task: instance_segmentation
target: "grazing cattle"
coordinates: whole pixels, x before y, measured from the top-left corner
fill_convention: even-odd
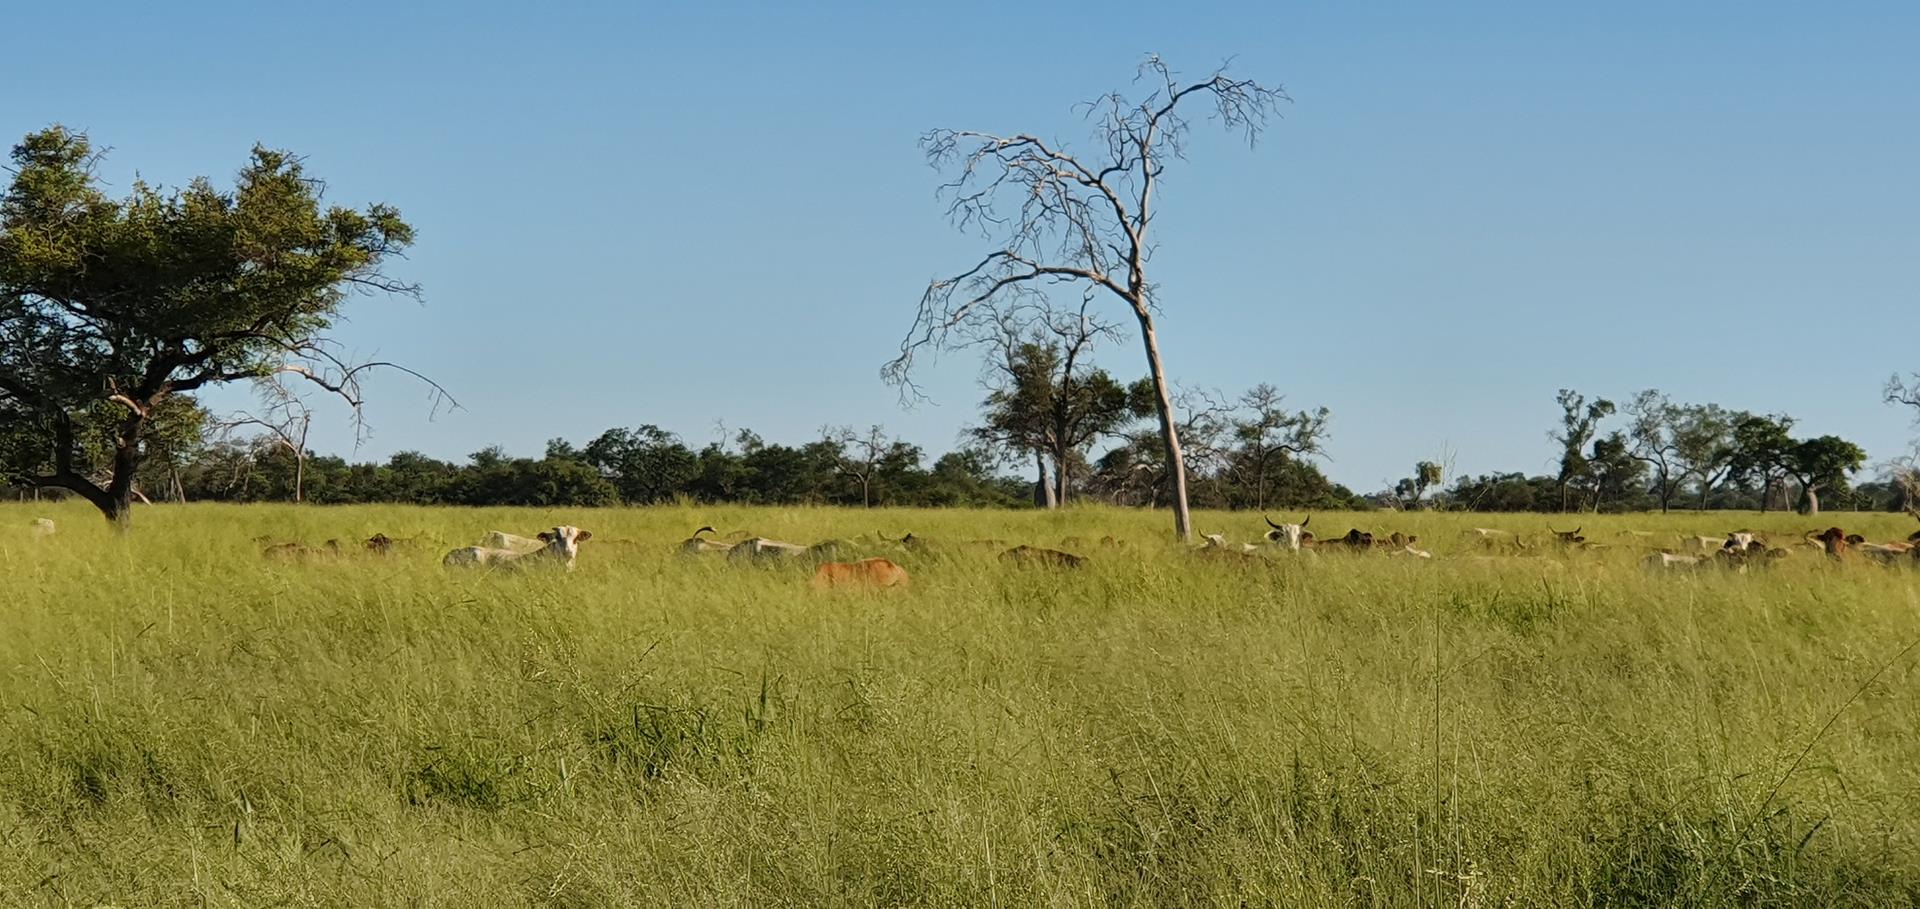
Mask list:
[[[43,518],[37,518],[32,520],[30,524],[31,532],[34,536],[40,537],[53,536],[56,532],[56,525],[51,519]]]
[[[1223,552],[1240,552],[1245,553],[1260,552],[1260,546],[1255,546],[1246,542],[1239,544],[1232,544],[1227,541],[1227,534],[1200,534],[1200,538],[1207,541],[1199,547],[1203,550],[1223,550]]]
[[[809,558],[826,561],[836,560],[845,554],[852,553],[855,548],[852,542],[839,539],[831,539],[808,546],[804,554]]]
[[[1084,566],[1087,561],[1084,557],[1060,551],[1023,545],[1019,545],[1004,551],[999,558],[1003,561],[1023,565],[1056,568],[1079,568]]]
[[[280,559],[299,559],[338,555],[342,551],[338,539],[330,539],[320,546],[312,546],[297,542],[286,542],[270,545],[263,550],[263,555],[269,558]]]
[[[728,552],[733,548],[732,544],[701,538],[702,533],[717,533],[711,526],[702,526],[694,532],[692,536],[680,544],[680,552],[684,555],[696,555],[709,552]]]
[[[804,555],[808,548],[795,544],[758,537],[750,537],[732,546],[727,555],[728,561],[763,561],[782,560]]]
[[[1431,552],[1414,547],[1410,541],[1397,548],[1393,548],[1388,551],[1388,556],[1397,556],[1427,559],[1433,558]]]
[[[545,545],[542,538],[530,538],[500,531],[490,531],[482,539],[476,548],[482,548],[513,551],[524,554],[541,548]]]
[[[1844,560],[1852,557],[1852,542],[1848,535],[1838,527],[1830,527],[1815,538],[1820,541],[1827,556],[1836,560]]]
[[[1115,548],[1122,548],[1126,546],[1124,542],[1114,536],[1106,535],[1101,538],[1099,543],[1102,547]]]
[[[395,540],[382,533],[377,533],[365,541],[364,546],[367,552],[379,555],[389,554],[396,544]]]
[[[898,588],[907,586],[909,581],[908,573],[898,564],[883,558],[869,558],[850,563],[826,562],[817,568],[812,584],[817,589],[848,588]]]
[[[443,559],[444,566],[519,567],[538,565],[556,565],[573,571],[580,544],[591,539],[592,533],[569,525],[561,525],[537,535],[541,547],[531,552],[523,552],[511,549],[479,546],[462,547],[449,552]]]
[[[1351,530],[1343,537],[1320,541],[1316,541],[1315,545],[1319,548],[1341,548],[1353,551],[1362,551],[1370,549],[1376,545],[1374,535],[1356,528]]]
[[[1680,555],[1663,551],[1651,554],[1642,560],[1642,566],[1652,570],[1679,570],[1694,569],[1702,566],[1706,562],[1702,557],[1690,555]]]
[[[1853,545],[1854,550],[1863,556],[1871,558],[1886,564],[1892,564],[1905,561],[1911,557],[1914,547],[1906,543],[1879,544],[1863,542]]]
[[[1282,524],[1274,522],[1263,514],[1263,519],[1272,529],[1265,534],[1265,539],[1290,551],[1299,551],[1302,546],[1305,530],[1311,519],[1310,515],[1298,524]]]
[[[1549,533],[1554,536],[1555,542],[1563,546],[1576,546],[1586,543],[1586,538],[1581,533],[1582,528],[1578,527],[1573,531],[1567,532],[1558,531],[1548,527]]]
[[[1690,549],[1698,549],[1704,552],[1717,552],[1725,546],[1727,538],[1702,535],[1688,535],[1681,538],[1683,545]]]
[[[1464,533],[1484,542],[1494,542],[1504,540],[1511,537],[1510,532],[1504,530],[1484,528],[1470,528]]]
[[[947,540],[932,540],[909,533],[898,541],[903,548],[913,552],[950,554],[958,550],[994,550],[1007,546],[1007,541],[999,539],[977,539],[959,542]]]
[[[1736,548],[1744,550],[1756,541],[1756,536],[1753,532],[1745,531],[1729,532],[1725,538],[1723,548]],[[1763,550],[1765,545],[1762,540]]]

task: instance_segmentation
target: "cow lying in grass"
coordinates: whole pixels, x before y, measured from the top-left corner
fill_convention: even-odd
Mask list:
[[[443,559],[443,565],[450,566],[519,567],[534,565],[556,565],[570,571],[574,568],[580,544],[592,538],[592,533],[569,525],[561,525],[537,535],[542,548],[527,552],[511,549],[482,546],[471,546],[452,550]]]
[[[811,585],[817,589],[869,588],[878,589],[905,587],[909,581],[908,574],[900,565],[883,558],[869,558],[850,563],[830,562],[820,564]]]

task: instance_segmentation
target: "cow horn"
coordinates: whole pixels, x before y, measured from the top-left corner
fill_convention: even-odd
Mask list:
[[[702,533],[718,533],[712,526],[702,526],[692,534],[693,537],[697,537]]]
[[[1300,527],[1304,528],[1310,523],[1311,519],[1311,515],[1310,515],[1302,521]]]
[[[1577,537],[1581,532],[1582,528],[1580,527],[1576,527],[1576,530],[1571,533]]]
[[[1268,517],[1263,514],[1263,520],[1271,527],[1277,530],[1282,529],[1283,525],[1278,524],[1274,522]]]

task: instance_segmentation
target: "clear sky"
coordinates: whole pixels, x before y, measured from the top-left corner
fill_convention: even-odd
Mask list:
[[[366,458],[411,448],[455,459],[493,442],[530,455],[555,435],[582,441],[608,426],[659,423],[700,446],[723,424],[797,443],[825,424],[880,422],[935,452],[951,447],[979,397],[971,358],[948,357],[925,377],[935,402],[906,411],[879,377],[928,278],[968,266],[985,248],[946,225],[915,138],[930,126],[1029,131],[1076,143],[1086,134],[1070,105],[1126,83],[1149,50],[1196,74],[1231,56],[1236,73],[1283,84],[1295,100],[1255,150],[1201,128],[1190,160],[1165,181],[1157,272],[1167,368],[1182,383],[1234,392],[1261,381],[1334,413],[1329,475],[1365,492],[1406,474],[1413,460],[1451,454],[1459,472],[1548,469],[1559,386],[1623,399],[1638,389],[1799,417],[1801,430],[1852,437],[1877,459],[1902,453],[1913,431],[1877,394],[1889,372],[1920,368],[1913,337],[1920,224],[1920,4],[1831,2],[999,4],[458,3],[90,3],[1,6],[0,130],[8,139],[59,121],[114,149],[103,172],[122,190],[135,170],[156,183],[232,176],[255,141],[301,153],[338,203],[394,202],[419,229],[419,245],[394,273],[424,284],[428,302],[357,299],[342,334],[354,350],[408,363],[448,385],[466,409],[428,422],[424,394],[398,377],[378,382]],[[330,414],[315,447],[344,452],[353,442],[344,415]],[[1116,373],[1142,372],[1132,342],[1104,354]]]

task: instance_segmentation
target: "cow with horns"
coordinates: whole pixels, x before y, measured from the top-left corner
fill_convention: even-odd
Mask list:
[[[1311,515],[1298,524],[1280,524],[1263,515],[1263,519],[1272,529],[1264,535],[1268,541],[1291,551],[1301,551],[1306,526],[1310,523]]]

